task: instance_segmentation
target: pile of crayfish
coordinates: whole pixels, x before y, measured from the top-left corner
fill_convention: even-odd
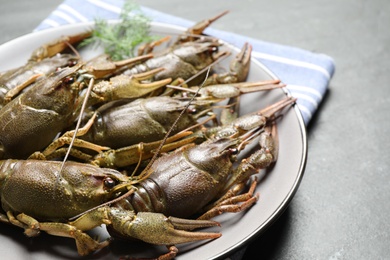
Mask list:
[[[211,219],[226,212],[239,212],[249,209],[258,199],[254,175],[275,163],[278,156],[277,121],[282,119],[282,112],[295,103],[295,99],[288,97],[260,110],[238,117],[240,96],[259,91],[271,91],[285,86],[278,80],[247,82],[251,53],[251,44],[246,44],[230,64],[230,69],[223,73],[213,73],[214,66],[230,53],[220,50],[223,43],[217,39],[201,35],[203,31],[215,18],[199,23],[177,38],[165,50],[153,52],[153,44],[142,50],[150,50],[134,58],[122,61],[112,61],[106,54],[87,61],[69,51],[69,46],[75,45],[89,34],[64,37],[55,42],[49,43],[36,50],[24,66],[0,74],[1,99],[0,122],[0,193],[2,207],[0,221],[21,227],[27,236],[37,236],[42,230],[52,235],[74,238],[79,255],[86,255],[107,246],[111,240],[97,241],[86,232],[104,224],[113,238],[134,239],[157,245],[165,245],[169,251],[158,259],[173,259],[178,252],[176,244],[221,237],[221,233],[193,231],[196,229],[221,225]],[[257,142],[258,149],[247,158],[236,163],[239,154],[252,142]]]

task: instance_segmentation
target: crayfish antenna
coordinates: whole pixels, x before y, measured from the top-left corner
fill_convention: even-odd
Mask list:
[[[260,114],[267,118],[269,118],[276,115],[277,112],[282,110],[285,107],[296,102],[297,98],[289,97],[286,98],[264,109],[260,111]]]
[[[78,129],[79,129],[81,122],[83,113],[84,113],[87,103],[89,97],[91,92],[94,85],[94,80],[95,79],[91,78],[87,89],[85,97],[83,101],[82,107],[81,107],[78,120],[70,143],[64,158],[61,165],[60,169],[60,173],[61,173],[69,155],[72,147],[76,138]],[[60,176],[60,175],[61,174],[57,175]]]

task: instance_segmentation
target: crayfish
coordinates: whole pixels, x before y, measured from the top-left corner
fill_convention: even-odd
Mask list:
[[[277,124],[284,110],[295,103],[295,99],[288,97],[257,112],[238,117],[239,97],[244,94],[284,87],[279,80],[249,83],[245,81],[249,71],[251,45],[246,44],[231,63],[229,72],[214,75],[202,81],[198,78],[225,53],[217,50],[223,43],[215,39],[196,39],[195,32],[201,34],[204,28],[215,19],[211,19],[199,28],[195,27],[190,30],[191,35],[184,35],[165,51],[158,54],[148,54],[122,62],[113,62],[106,56],[100,56],[93,62],[86,62],[75,56],[52,56],[52,45],[47,45],[35,52],[25,67],[2,74],[0,82],[6,91],[4,106],[0,111],[0,156],[0,195],[3,212],[0,216],[1,221],[23,228],[26,235],[33,238],[43,231],[53,235],[74,238],[79,255],[86,255],[107,246],[112,239],[100,241],[93,239],[87,232],[104,224],[112,238],[140,240],[154,245],[165,245],[169,251],[158,259],[172,259],[179,253],[176,244],[219,238],[222,234],[212,231],[195,231],[200,228],[220,226],[213,218],[226,212],[241,212],[251,207],[260,197],[255,191],[257,182],[253,175],[275,163],[278,157]],[[240,153],[258,138],[257,149],[246,159],[237,159]],[[39,66],[52,60],[60,61],[44,72],[32,72],[31,66]],[[81,121],[85,111],[84,125],[80,130],[75,127],[77,117]],[[223,108],[220,125],[214,109]],[[18,78],[18,73],[27,75],[27,80]],[[110,63],[102,69],[98,64]],[[228,104],[219,105],[228,98]],[[61,50],[68,46],[60,43]],[[65,152],[71,153],[68,161]],[[209,119],[199,122],[204,116]]]
[[[260,119],[253,129],[242,131],[246,127],[233,123],[243,134],[236,134],[237,138],[216,136],[198,145],[187,145],[159,158],[135,178],[125,176],[117,171],[74,162],[66,162],[61,170],[61,162],[28,160],[24,161],[11,160],[3,161],[1,165],[1,183],[0,190],[3,208],[6,213],[1,219],[23,228],[27,236],[34,236],[43,231],[56,235],[75,238],[80,255],[84,255],[106,246],[108,242],[97,242],[83,232],[106,223],[112,236],[136,238],[152,244],[167,245],[170,250],[167,254],[171,257],[175,256],[177,250],[173,244],[220,237],[219,233],[190,232],[196,228],[219,225],[209,219],[224,212],[236,212],[245,209],[257,201],[259,195],[253,195],[255,181],[247,195],[238,194],[244,187],[250,176],[274,162],[277,157],[277,148],[273,139],[275,125],[269,122],[275,113],[294,102],[290,97],[270,109],[259,113]],[[236,170],[232,170],[235,157],[256,134],[260,136],[260,150],[241,163]],[[79,214],[83,214],[71,222],[63,222],[63,220]],[[201,213],[197,220],[181,219],[176,217],[187,218]],[[26,194],[26,198],[20,199],[20,189]],[[36,200],[40,201],[39,208],[34,205]],[[237,205],[238,201],[244,204]],[[109,206],[104,204],[109,201]]]

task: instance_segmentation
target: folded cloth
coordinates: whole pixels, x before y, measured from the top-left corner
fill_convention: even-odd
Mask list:
[[[297,102],[306,125],[308,124],[327,90],[329,82],[333,75],[335,67],[333,59],[327,55],[315,53],[297,48],[263,41],[224,31],[211,28],[207,28],[205,33],[219,38],[236,46],[241,46],[246,42],[250,42],[253,48],[252,57],[257,59],[272,71],[285,84],[292,95],[298,99]],[[91,21],[95,20],[95,18],[118,19],[124,0],[65,0],[62,4],[45,19],[35,30],[36,31],[68,24]],[[166,23],[186,27],[192,26],[194,22],[164,13],[145,7],[141,7],[142,12],[154,21]]]

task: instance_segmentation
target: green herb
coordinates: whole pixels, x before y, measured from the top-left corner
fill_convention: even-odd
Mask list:
[[[150,27],[150,19],[145,16],[141,11],[140,6],[133,1],[129,0],[124,3],[120,16],[120,22],[117,24],[111,25],[105,20],[97,18],[95,21],[96,25],[91,37],[83,41],[82,46],[84,46],[93,43],[102,45],[105,52],[114,60],[122,60],[128,58],[133,57],[135,52],[136,47],[143,43],[152,42],[155,38],[149,35]]]

